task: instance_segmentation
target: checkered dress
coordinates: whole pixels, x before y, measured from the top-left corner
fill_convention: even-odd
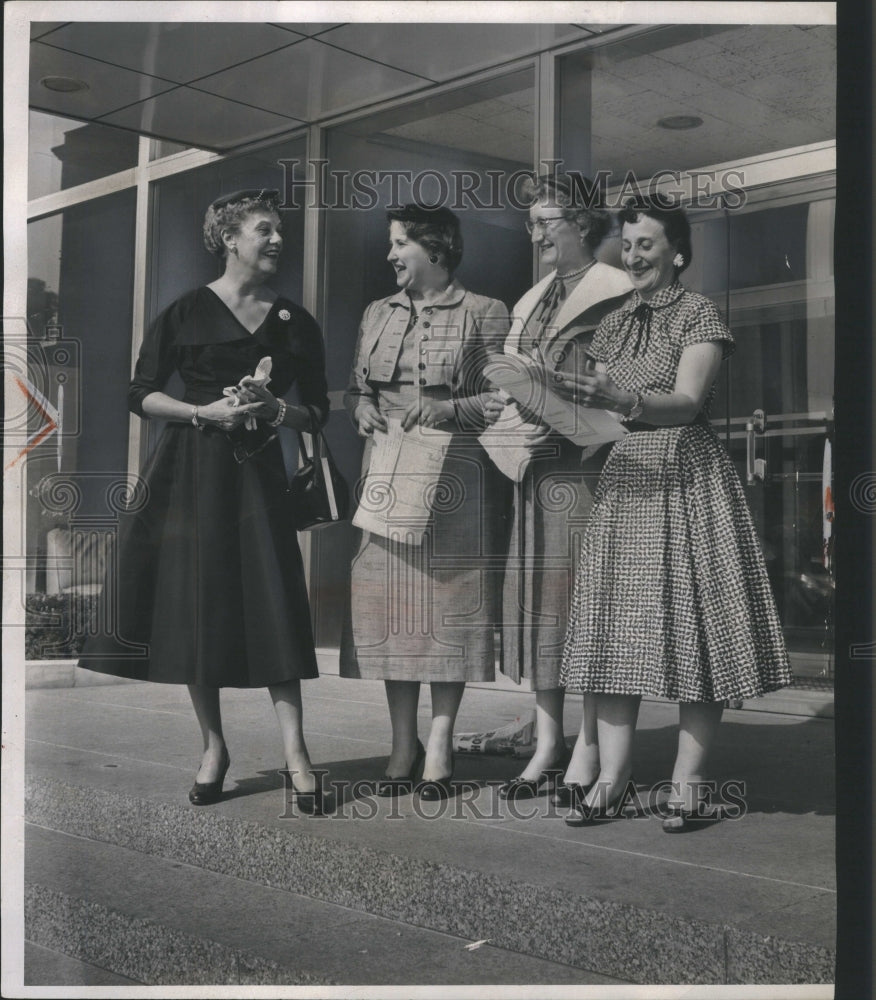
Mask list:
[[[754,697],[790,684],[791,674],[781,629],[757,536],[738,475],[707,420],[714,385],[701,412],[691,425],[652,428],[641,424],[614,446],[606,462],[583,541],[559,681],[571,691],[662,696],[680,701],[705,702]],[[711,301],[676,284],[654,295],[645,308],[637,293],[601,323],[590,350],[620,387],[644,394],[672,393],[681,352],[689,345],[713,340],[723,343],[725,358],[734,350],[732,338]]]

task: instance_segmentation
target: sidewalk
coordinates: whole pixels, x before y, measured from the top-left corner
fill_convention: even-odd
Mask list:
[[[193,809],[186,800],[199,753],[199,739],[185,688],[134,683],[28,691],[27,702],[28,935],[34,956],[47,948],[142,982],[118,956],[95,962],[84,923],[97,911],[113,914],[122,952],[143,939],[143,921],[167,934],[206,939],[222,958],[256,955],[275,964],[278,983],[298,969],[302,982],[491,982],[501,969],[545,983],[826,983],[832,981],[835,917],[832,720],[728,710],[714,751],[713,770],[718,781],[734,780],[746,814],[679,836],[664,835],[654,814],[569,829],[545,795],[515,810],[495,797],[495,784],[519,771],[521,763],[505,757],[458,757],[458,795],[444,803],[376,799],[363,784],[381,775],[390,743],[383,684],[325,676],[303,684],[308,745],[315,764],[326,768],[339,793],[336,812],[322,819],[300,815],[281,788],[282,750],[267,692],[225,690],[223,703],[231,763],[224,800],[209,809]],[[469,981],[440,960],[445,939],[421,978],[390,978],[351,947],[326,975],[326,961],[283,952],[269,943],[271,916],[258,928],[259,899],[267,890],[284,893],[289,909],[331,907],[312,919],[337,922],[336,908],[359,914],[359,943],[390,933],[451,936],[448,954],[469,956],[464,943],[485,940],[492,957]],[[182,865],[198,869],[219,900],[232,891],[221,879],[245,880],[253,897],[247,928],[211,930],[167,888]],[[640,797],[672,772],[678,709],[669,703],[642,702],[634,772]],[[532,708],[529,693],[476,684],[465,691],[457,731],[485,731],[510,721]],[[150,906],[135,891],[126,902],[100,872],[131,865],[136,851]],[[565,728],[570,741],[578,729],[580,701],[568,699]],[[428,732],[428,686],[421,697],[421,733]],[[80,848],[72,877],[73,837],[89,841]],[[412,952],[427,947],[410,939]]]

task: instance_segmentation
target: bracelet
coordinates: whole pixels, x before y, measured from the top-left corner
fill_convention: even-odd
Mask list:
[[[644,406],[644,400],[641,394],[636,393],[633,405],[627,414],[621,416],[621,420],[623,423],[634,422],[641,416]]]
[[[197,406],[193,406],[191,419],[191,423],[200,430],[203,430],[204,425],[200,423],[199,418],[199,407]]]
[[[269,427],[277,427],[281,425],[285,418],[287,407],[286,401],[282,399],[278,399],[278,412],[276,418],[267,422]]]

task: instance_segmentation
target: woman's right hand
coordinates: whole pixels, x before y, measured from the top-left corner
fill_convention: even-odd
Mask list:
[[[259,408],[262,403],[236,404],[234,397],[223,397],[198,408],[198,418],[200,422],[217,427],[224,431],[229,432],[234,430],[243,423],[248,413]]]
[[[370,437],[375,430],[386,431],[387,427],[386,420],[373,403],[366,400],[358,405],[354,413],[358,434],[363,437]]]

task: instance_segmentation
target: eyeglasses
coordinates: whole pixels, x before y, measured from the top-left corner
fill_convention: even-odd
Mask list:
[[[543,219],[533,220],[527,219],[525,223],[525,227],[528,233],[532,234],[535,230],[539,230],[542,234],[546,232],[552,223],[566,220],[566,216],[558,216],[548,217]]]

